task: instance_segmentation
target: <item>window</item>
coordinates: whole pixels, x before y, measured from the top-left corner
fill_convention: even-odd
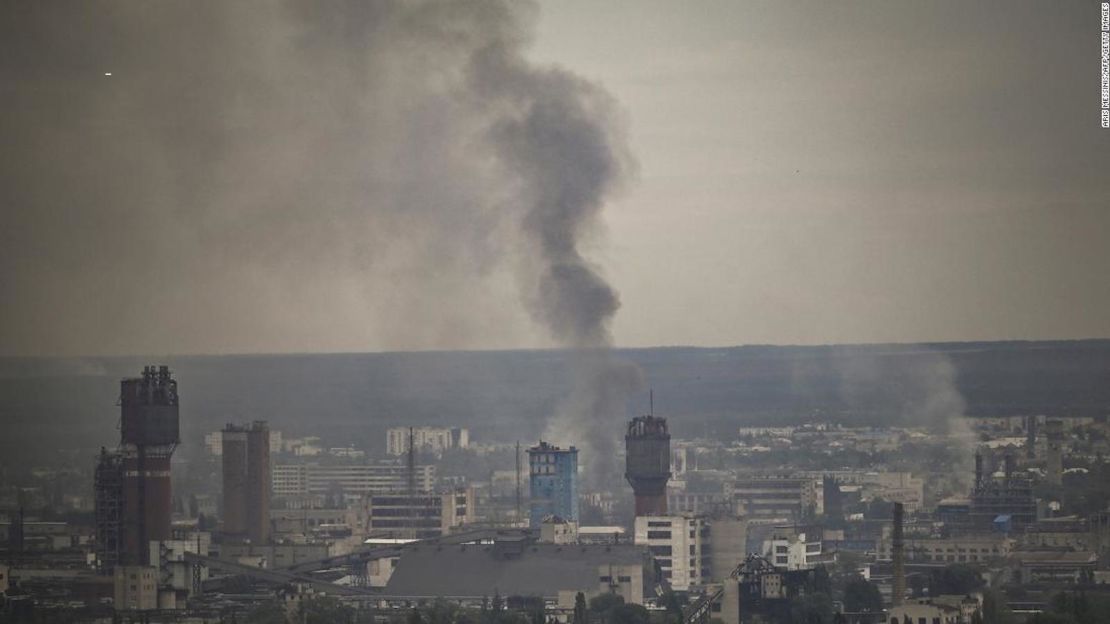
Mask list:
[[[629,576],[618,576],[618,582],[621,583],[631,583],[631,577]]]
[[[652,531],[650,529],[647,533],[647,537],[649,540],[656,539],[671,539],[671,531],[660,531],[662,530]]]
[[[600,576],[599,578],[599,582],[602,583],[611,583],[613,577],[609,576]]]
[[[648,527],[665,527],[669,528],[671,525],[671,521],[648,521]]]

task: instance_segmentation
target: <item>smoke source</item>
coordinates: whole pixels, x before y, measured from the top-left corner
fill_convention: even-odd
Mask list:
[[[601,88],[563,69],[536,66],[525,57],[538,7],[510,0],[411,1],[387,0],[233,3],[215,0],[156,3],[15,3],[0,18],[0,80],[5,98],[0,155],[0,279],[6,303],[0,315],[0,348],[9,355],[283,351],[495,347],[554,345],[576,350],[575,388],[550,426],[553,443],[580,445],[587,468],[612,459],[615,434],[625,395],[636,384],[636,372],[609,359],[609,326],[620,300],[583,251],[583,242],[597,237],[599,212],[632,167],[615,105]]]
[[[614,462],[619,421],[630,393],[641,384],[638,368],[611,357],[609,323],[620,305],[618,295],[581,253],[580,240],[595,224],[605,200],[622,179],[630,163],[609,96],[598,87],[560,69],[536,69],[525,64],[516,49],[493,46],[475,57],[473,91],[489,100],[490,109],[502,111],[491,128],[492,143],[518,192],[510,201],[523,208],[522,231],[532,254],[526,262],[525,285],[530,312],[558,344],[573,349],[573,391],[546,426],[544,437],[561,444],[574,443],[581,447],[587,482],[594,486],[614,484],[617,471]]]

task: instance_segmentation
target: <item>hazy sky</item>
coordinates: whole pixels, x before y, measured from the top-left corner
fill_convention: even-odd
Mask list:
[[[8,3],[0,16],[0,210],[0,354],[107,354],[532,347],[560,344],[543,323],[534,254],[516,206],[552,184],[526,179],[489,149],[487,139],[524,107],[511,86],[493,98],[471,69],[491,41],[535,63],[524,75],[539,95],[573,81],[544,67],[554,63],[594,84],[575,85],[615,146],[620,169],[598,194],[606,201],[599,228],[587,209],[575,244],[621,297],[610,331],[620,346],[1074,338],[1110,336],[1110,133],[1098,124],[1098,2],[614,2],[555,0],[505,11],[493,0],[434,7],[342,1],[225,7],[222,3]]]

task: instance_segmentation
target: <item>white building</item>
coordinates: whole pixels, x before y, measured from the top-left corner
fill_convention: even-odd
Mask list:
[[[207,452],[212,455],[218,457],[222,456],[222,431],[215,431],[204,436],[204,442]],[[270,448],[274,453],[282,449],[283,436],[281,431],[269,429],[270,444]]]
[[[464,428],[408,427],[397,427],[387,430],[387,453],[396,457],[407,453],[410,445],[409,438],[411,429],[412,445],[418,450],[426,450],[439,454],[449,449],[458,448],[467,448],[469,444],[469,430]]]
[[[673,515],[637,516],[635,520],[634,544],[646,546],[660,566],[663,578],[668,580],[672,588],[677,591],[689,591],[692,586],[700,585],[708,581],[710,574],[710,525],[704,516],[691,514]]]
[[[325,494],[337,489],[349,494],[386,493],[408,490],[408,470],[405,464],[396,461],[361,465],[277,464],[272,466],[272,492],[275,497],[299,496],[310,494]],[[425,492],[435,489],[436,470],[434,465],[416,465],[415,469],[414,484],[417,491]]]
[[[337,457],[352,459],[364,459],[366,455],[365,451],[352,447],[333,447],[328,449],[328,454]]]
[[[795,529],[794,527],[777,527],[771,537],[763,542],[763,555],[776,566],[792,570],[812,569],[827,559],[823,553],[822,538],[819,530],[808,531]]]

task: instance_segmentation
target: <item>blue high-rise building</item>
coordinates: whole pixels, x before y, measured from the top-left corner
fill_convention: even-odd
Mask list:
[[[530,526],[534,528],[540,526],[544,518],[551,515],[558,516],[567,521],[577,522],[579,517],[577,462],[577,449],[573,446],[568,449],[562,449],[542,441],[536,446],[528,449],[530,474]]]

